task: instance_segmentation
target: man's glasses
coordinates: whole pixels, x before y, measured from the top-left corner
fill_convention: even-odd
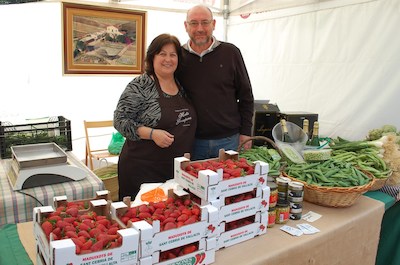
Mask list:
[[[187,24],[192,27],[198,27],[200,24],[202,27],[206,27],[209,26],[212,22],[212,20],[203,20],[201,21],[188,21]]]

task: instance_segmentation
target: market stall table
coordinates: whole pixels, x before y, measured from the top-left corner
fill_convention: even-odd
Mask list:
[[[371,265],[375,263],[382,218],[385,211],[384,203],[362,195],[359,200],[352,206],[348,208],[331,208],[318,206],[310,203],[304,202],[304,212],[312,211],[322,215],[320,219],[310,224],[319,229],[319,233],[312,235],[303,235],[299,237],[292,236],[280,230],[281,224],[268,229],[267,234],[257,237],[236,245],[217,251],[215,265],[239,264],[252,265],[270,264],[289,265],[302,265],[306,264],[325,265],[335,264],[350,265],[358,264]],[[19,236],[25,249],[32,261],[36,265],[36,251],[33,232],[33,222],[17,224]],[[290,220],[287,224],[293,227],[300,223],[307,223],[303,220],[295,221]]]
[[[96,195],[96,191],[103,190],[104,186],[103,182],[79,160],[71,152],[67,152],[69,162],[87,172],[87,176],[83,179],[78,181],[71,180],[66,182],[30,188],[14,191],[11,185],[6,172],[11,159],[0,159],[0,227],[6,224],[8,224],[32,221],[33,208],[43,205],[52,205],[53,196],[67,195],[68,200],[76,200],[94,198]]]

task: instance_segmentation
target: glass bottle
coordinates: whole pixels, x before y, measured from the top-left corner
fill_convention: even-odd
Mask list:
[[[315,120],[313,127],[313,131],[312,136],[310,140],[310,146],[320,146],[319,137],[319,123],[316,121]]]
[[[309,140],[309,121],[308,119],[304,119],[303,122],[303,130],[306,135],[307,135],[307,139]]]
[[[286,126],[286,121],[285,119],[281,119],[282,133],[282,142],[292,143],[293,141],[290,136],[288,132],[287,125]]]

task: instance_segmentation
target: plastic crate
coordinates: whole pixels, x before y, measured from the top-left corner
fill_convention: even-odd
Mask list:
[[[54,116],[56,117],[51,117],[45,122],[21,124],[14,125],[9,122],[0,122],[0,153],[2,159],[11,157],[11,146],[42,143],[54,142],[64,150],[67,151],[72,151],[71,121],[61,116]]]

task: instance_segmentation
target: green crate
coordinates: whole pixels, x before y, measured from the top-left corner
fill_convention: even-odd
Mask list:
[[[61,116],[54,116],[56,117],[51,117],[45,122],[41,122],[25,124],[19,124],[15,125],[8,122],[0,122],[0,153],[2,159],[11,158],[11,146],[41,143],[45,143],[54,142],[64,150],[67,151],[72,151],[71,121]]]

